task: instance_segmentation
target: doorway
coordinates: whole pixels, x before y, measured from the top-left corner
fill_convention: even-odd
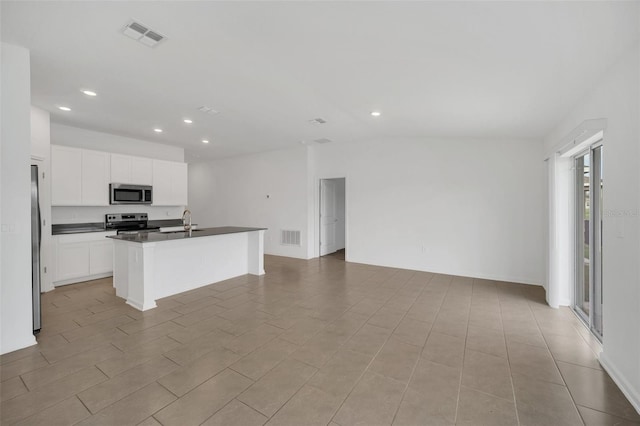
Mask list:
[[[576,252],[574,302],[574,309],[578,315],[598,338],[602,340],[603,330],[602,305],[603,301],[602,260],[603,172],[603,149],[600,143],[590,147],[585,151],[575,156],[575,191],[576,197],[575,220]]]
[[[330,179],[320,179],[319,221],[320,225],[319,234],[319,256],[331,256],[345,261],[346,253],[346,178],[332,178]]]

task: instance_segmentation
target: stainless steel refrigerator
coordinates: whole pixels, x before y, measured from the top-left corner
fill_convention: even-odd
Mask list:
[[[39,200],[38,173],[38,166],[31,164],[31,236],[32,258],[32,275],[33,321],[33,331],[35,335],[41,330],[41,305],[40,296],[41,292],[40,261],[41,231],[41,222]]]

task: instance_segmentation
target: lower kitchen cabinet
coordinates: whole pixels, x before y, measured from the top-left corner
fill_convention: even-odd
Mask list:
[[[53,235],[53,244],[54,286],[58,286],[100,278],[112,275],[113,267],[113,242],[105,236],[117,234],[114,232],[95,232],[89,233]]]

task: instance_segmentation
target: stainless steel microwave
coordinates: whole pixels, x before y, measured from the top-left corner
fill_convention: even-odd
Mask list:
[[[110,196],[110,204],[114,205],[119,204],[152,204],[153,197],[152,196],[152,187],[153,186],[111,183],[109,186]]]

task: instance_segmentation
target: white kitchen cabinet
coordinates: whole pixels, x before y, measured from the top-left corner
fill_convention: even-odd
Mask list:
[[[88,243],[84,242],[77,242],[73,243],[65,243],[57,245],[57,260],[56,281],[63,281],[71,279],[90,275],[89,270],[89,250]]]
[[[113,267],[113,241],[105,236],[117,234],[112,232],[100,232],[57,235],[53,236],[54,241],[53,260],[54,267],[53,278],[55,286],[68,284],[100,278],[112,275]]]
[[[108,187],[110,175],[110,154],[103,152],[60,146],[51,146],[51,176],[52,206],[105,206],[109,204],[109,198]]]
[[[110,273],[113,271],[113,243],[110,239],[104,238],[104,241],[93,241],[89,242],[89,274],[92,275]]]
[[[109,205],[110,158],[110,154],[103,152],[86,150],[82,150],[82,205],[99,206],[104,206]]]
[[[110,183],[119,183],[143,185],[152,185],[153,181],[153,175],[152,160],[147,158],[137,157],[119,154],[111,154],[111,174]]]
[[[187,164],[161,160],[153,160],[153,204],[158,205],[183,206],[187,204]]]
[[[51,146],[51,204],[54,206],[67,206],[82,205],[82,149],[59,146]]]

